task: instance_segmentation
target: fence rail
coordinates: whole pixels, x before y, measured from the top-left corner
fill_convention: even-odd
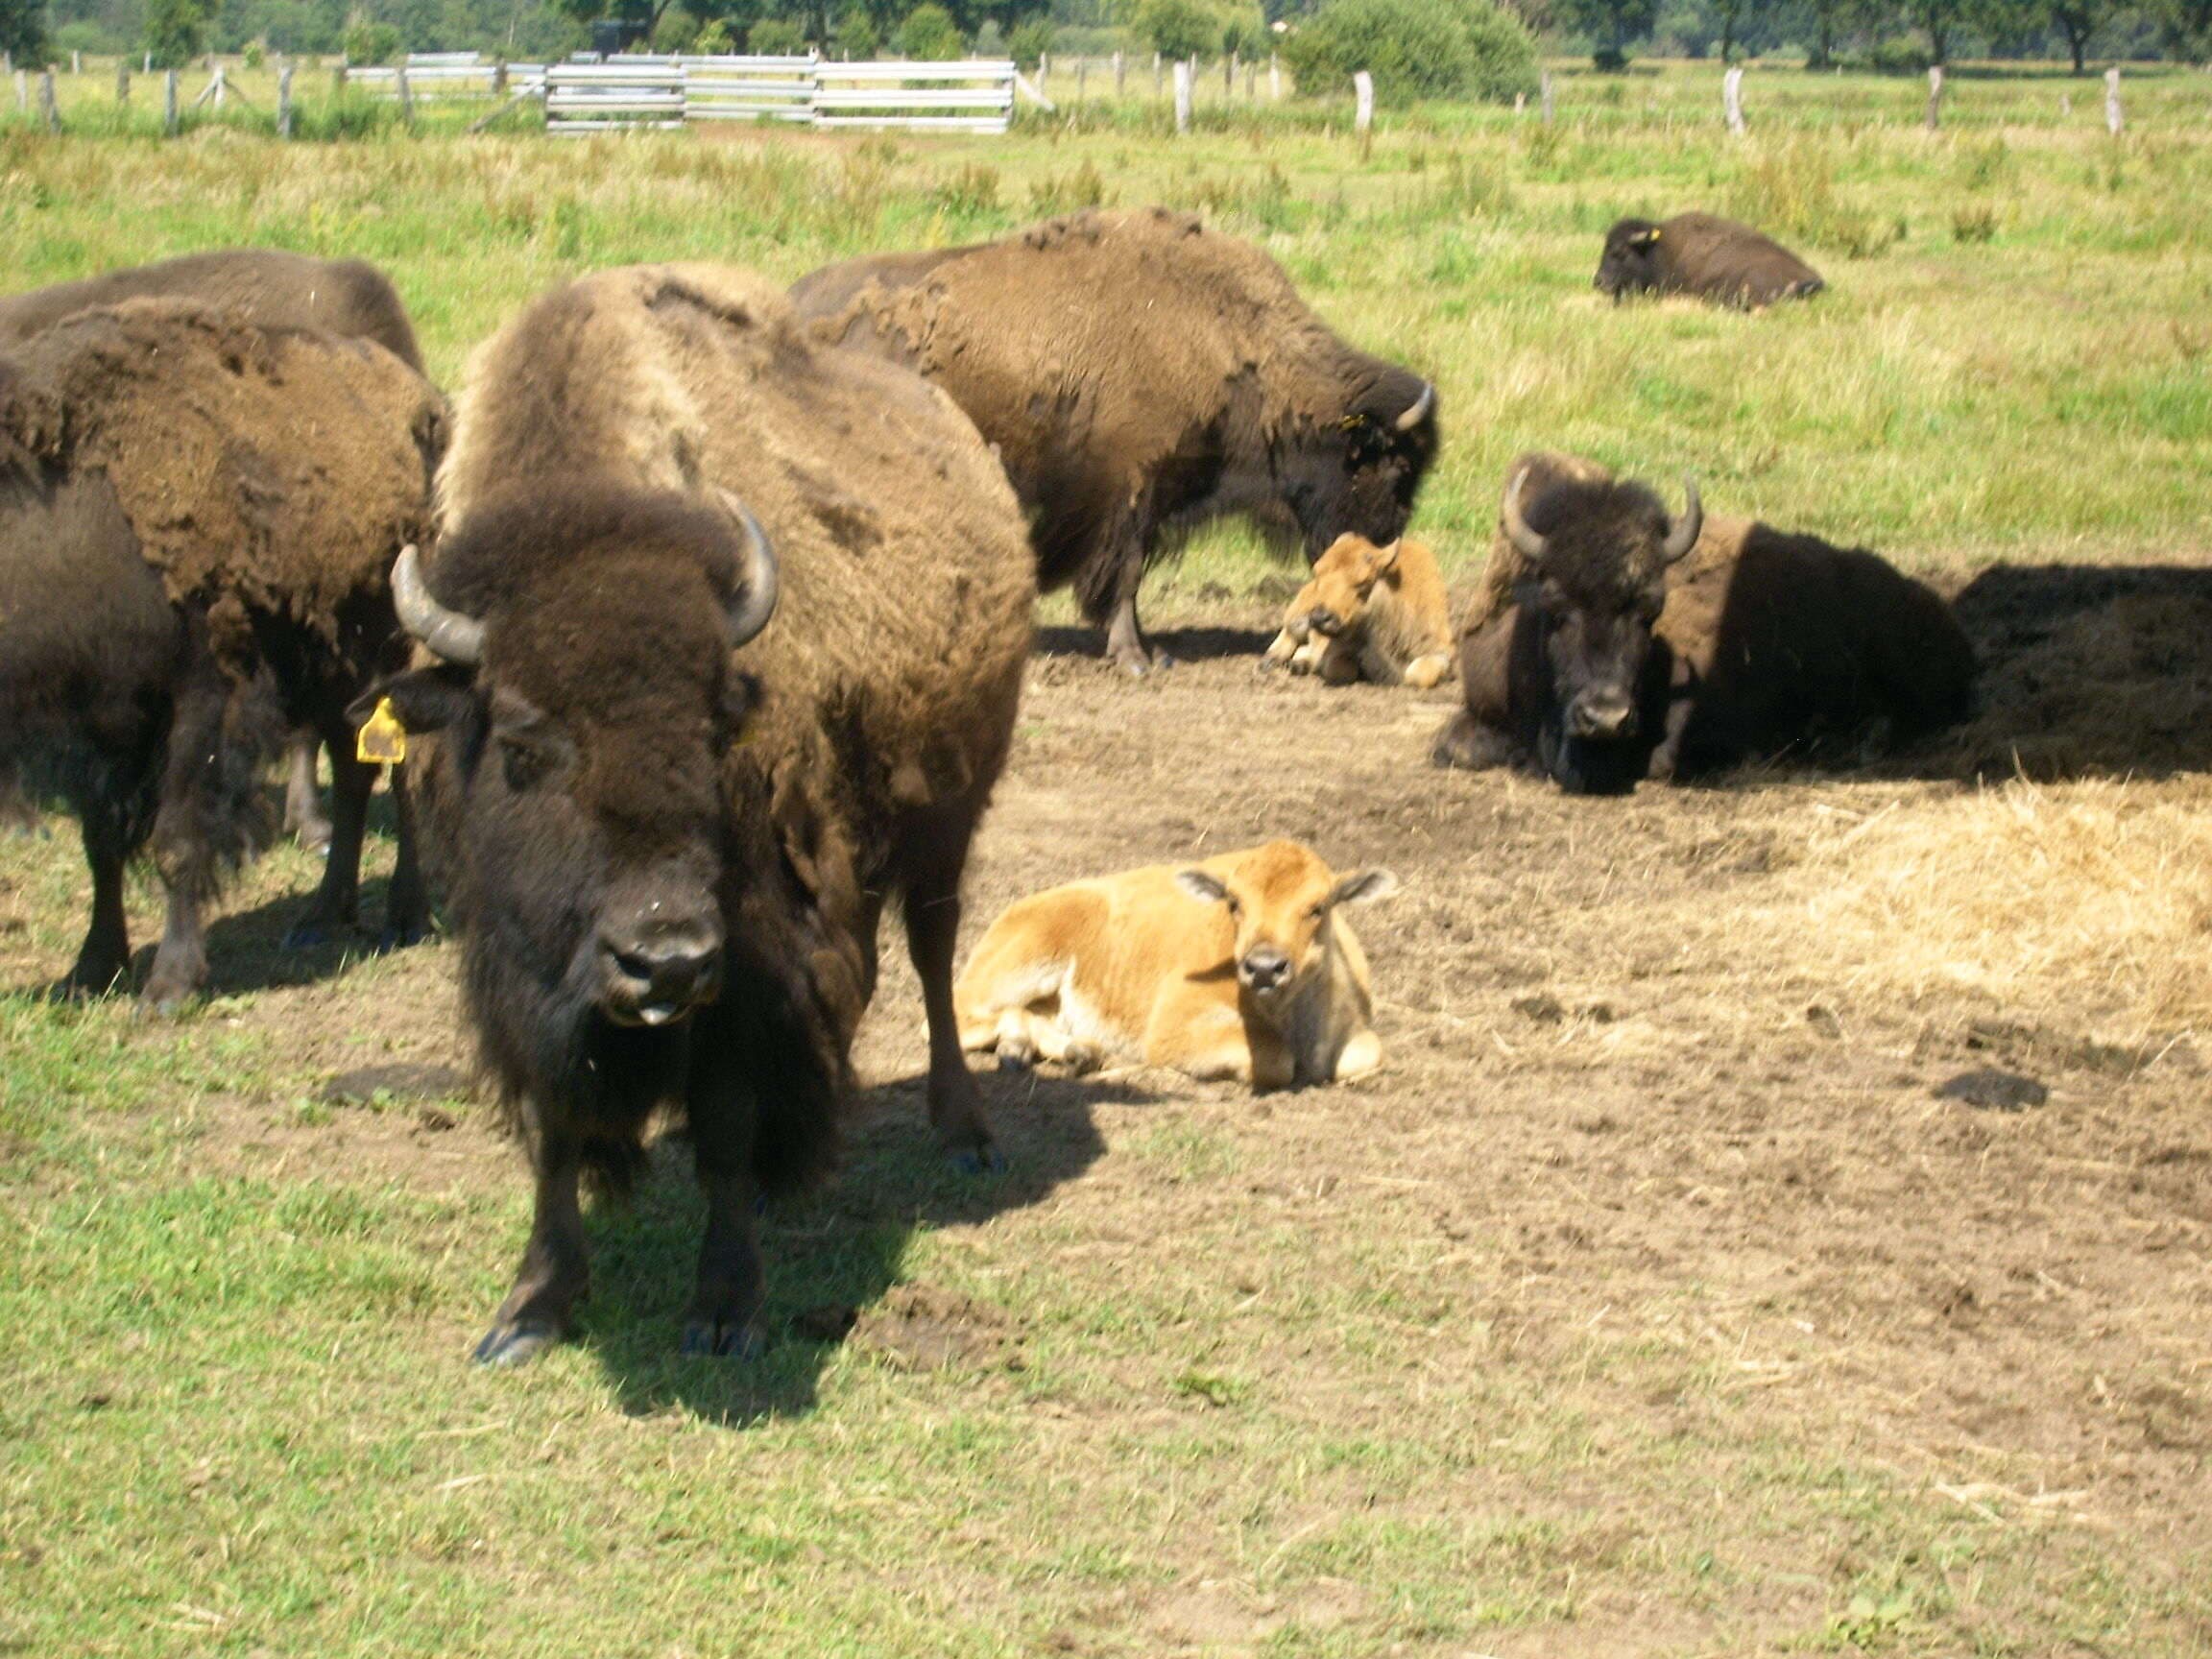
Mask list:
[[[1014,61],[828,63],[811,58],[624,58],[604,61],[551,64],[544,72],[547,132],[563,134],[585,134],[634,128],[669,128],[699,121],[771,119],[799,125],[1004,132],[1011,122],[1016,80]]]

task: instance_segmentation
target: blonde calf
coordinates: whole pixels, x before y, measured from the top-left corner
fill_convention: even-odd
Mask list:
[[[1281,840],[1188,866],[1159,865],[1063,886],[1019,901],[994,922],[954,988],[962,1047],[998,1053],[1003,1065],[1048,1059],[1087,1070],[1110,1060],[1143,1061],[1207,1079],[1235,1079],[1263,1089],[1361,1076],[1378,1069],[1382,1046],[1372,1029],[1368,963],[1339,906],[1382,898],[1396,889],[1396,877],[1381,869],[1338,877],[1309,848]]]
[[[1452,631],[1445,585],[1432,552],[1422,542],[1404,540],[1380,547],[1358,536],[1341,536],[1315,564],[1311,578],[1287,607],[1282,631],[1265,653],[1264,661],[1338,685],[1364,679],[1379,685],[1407,684],[1425,690],[1442,682],[1452,671]]]

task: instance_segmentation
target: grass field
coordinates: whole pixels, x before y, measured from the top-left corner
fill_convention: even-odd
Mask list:
[[[889,940],[850,1160],[830,1190],[768,1218],[774,1346],[749,1367],[678,1359],[673,1333],[698,1220],[675,1146],[635,1208],[595,1217],[596,1285],[583,1339],[517,1376],[464,1362],[524,1235],[527,1183],[469,1081],[444,944],[388,958],[276,949],[314,861],[278,848],[241,881],[212,937],[213,998],[174,1026],[41,998],[82,935],[86,883],[67,819],[0,845],[0,1650],[40,1653],[985,1654],[2206,1654],[2212,1639],[2212,1123],[2204,1113],[2212,923],[2212,77],[2130,71],[2128,135],[2107,138],[2093,81],[1958,73],[1939,135],[1920,131],[1921,83],[1754,72],[1747,140],[1721,131],[1717,71],[1674,67],[1611,81],[1563,75],[1557,124],[1493,108],[1389,110],[1362,148],[1342,107],[1201,103],[1199,132],[1176,140],[1148,96],[1031,119],[1003,140],[806,137],[744,130],[569,144],[309,108],[305,127],[357,136],[283,144],[256,129],[273,98],[168,142],[113,114],[111,76],[62,77],[63,135],[0,115],[0,235],[15,288],[209,245],[256,242],[376,260],[399,284],[440,381],[522,300],[575,273],[630,259],[724,257],[787,277],[852,252],[981,238],[1083,203],[1172,204],[1267,245],[1342,334],[1436,379],[1446,444],[1416,520],[1462,584],[1479,563],[1506,462],[1530,445],[1578,448],[1662,486],[1695,471],[1710,506],[1878,547],[1973,604],[1990,710],[1922,763],[1839,780],[1757,772],[1724,787],[1572,803],[1522,779],[1432,775],[1420,758],[1441,702],[1258,682],[1244,661],[1284,596],[1282,570],[1242,529],[1210,532],[1147,594],[1189,668],[1128,685],[1048,633],[999,805],[980,842],[971,922],[1044,880],[1286,832],[1407,877],[1407,896],[1365,924],[1390,1059],[1377,1084],[1254,1100],[1151,1072],[989,1084],[1013,1169],[974,1185],[941,1170],[921,1123],[919,1002]],[[1829,294],[1757,317],[1598,300],[1589,281],[1611,220],[1697,205],[1758,219],[1824,270]],[[2040,1078],[2047,1101],[2007,1112],[1931,1093],[1984,1066]]]

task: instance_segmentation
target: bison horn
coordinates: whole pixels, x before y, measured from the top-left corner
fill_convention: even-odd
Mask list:
[[[743,645],[759,634],[776,611],[780,592],[780,566],[774,548],[758,521],[735,495],[726,491],[720,493],[725,506],[744,531],[747,542],[738,589],[725,608],[733,650]]]
[[[398,619],[407,633],[447,662],[468,666],[479,664],[483,656],[484,621],[444,606],[430,593],[421,572],[418,548],[410,542],[400,552],[392,572],[392,590]]]
[[[1521,495],[1528,475],[1528,468],[1522,468],[1511,479],[1502,506],[1502,520],[1511,544],[1533,565],[1541,565],[1548,551],[1547,540],[1528,525],[1521,510]]]
[[[1685,557],[1696,543],[1701,530],[1702,518],[1700,500],[1695,479],[1685,474],[1686,502],[1682,514],[1675,519],[1662,549],[1664,562],[1671,565]]]
[[[1424,380],[1421,392],[1415,401],[1393,421],[1393,429],[1400,433],[1410,433],[1430,416],[1434,404],[1434,388],[1431,382]]]

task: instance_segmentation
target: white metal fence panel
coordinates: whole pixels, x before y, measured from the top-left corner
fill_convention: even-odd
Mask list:
[[[685,119],[685,70],[680,63],[625,59],[603,63],[565,63],[549,66],[546,78],[546,131],[559,135],[587,134],[638,128],[680,129]]]
[[[685,120],[693,121],[775,119],[803,124],[812,124],[816,60],[811,57],[694,57],[680,60],[685,73]]]
[[[967,131],[989,133],[1004,133],[1012,118],[1016,66],[1012,60],[964,60],[948,62],[820,63],[816,67],[815,120],[819,126]]]

